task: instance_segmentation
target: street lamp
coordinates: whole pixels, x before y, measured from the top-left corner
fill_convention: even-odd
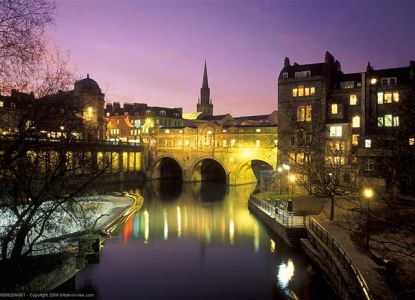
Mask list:
[[[367,224],[366,233],[366,250],[370,249],[369,248],[369,242],[370,238],[369,229],[369,215],[370,217],[369,210],[370,209],[369,204],[370,200],[374,197],[374,190],[371,188],[364,188],[362,194],[364,199],[365,198],[367,202],[367,221],[366,226]]]
[[[278,167],[277,170],[279,174],[278,173],[279,185],[279,192],[281,195],[282,191],[282,184],[281,177],[283,170],[283,168],[282,167]]]

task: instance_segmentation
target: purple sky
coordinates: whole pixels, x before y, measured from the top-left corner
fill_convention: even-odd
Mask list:
[[[288,56],[292,62],[310,63],[323,61],[325,51],[329,50],[340,61],[344,72],[358,72],[364,70],[369,59],[375,68],[382,68],[409,65],[409,60],[415,59],[415,23],[413,19],[415,1],[408,0],[382,1],[378,0],[344,1],[336,0],[316,1],[189,1],[58,1],[56,26],[52,30],[52,35],[61,49],[70,51],[72,61],[83,76],[87,73],[98,82],[108,101],[141,102],[156,106],[183,107],[185,112],[195,111],[202,80],[204,59],[207,59],[209,81],[215,114],[230,112],[233,116],[269,113],[277,107],[277,77],[282,67],[284,57]]]

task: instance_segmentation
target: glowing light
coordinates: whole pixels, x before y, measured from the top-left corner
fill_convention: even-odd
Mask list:
[[[230,162],[233,162],[234,160],[233,156],[232,158],[231,156],[229,159]]]
[[[288,176],[288,179],[291,183],[295,183],[296,179],[296,176],[293,174],[292,174]]]
[[[276,247],[276,246],[275,242],[271,239],[270,240],[270,249],[272,253],[275,253]]]
[[[167,133],[170,133],[170,131],[171,130],[167,129],[166,128],[165,133],[169,134]]]
[[[137,238],[139,234],[139,215],[137,212],[134,217],[134,221],[133,234],[135,238]]]
[[[283,168],[282,167],[278,167],[277,170],[280,174],[283,170]]]
[[[164,235],[164,240],[167,240],[168,238],[168,230],[169,232],[168,226],[167,213],[165,208],[163,211],[164,231],[163,229]]]
[[[242,156],[245,158],[247,158],[251,155],[251,151],[249,150],[245,150],[242,152]]]
[[[374,193],[373,189],[369,188],[365,188],[363,191],[363,196],[368,200],[370,200],[372,197],[373,199]]]
[[[257,252],[259,251],[260,242],[259,237],[259,230],[258,226],[255,226],[254,229],[254,251]]]
[[[144,231],[144,243],[147,244],[149,239],[149,214],[147,210],[145,210],[144,213],[144,226],[145,224]]]
[[[93,109],[90,105],[87,109],[87,112],[90,116],[93,112]]]
[[[178,205],[177,208],[177,234],[179,238],[181,237],[182,233],[182,222],[181,213],[181,209]]]
[[[371,84],[374,85],[377,83],[377,78],[372,78],[370,81]]]
[[[65,129],[64,126],[60,126],[60,130],[64,131],[63,130]]]
[[[282,165],[283,169],[288,170],[290,170],[290,166],[286,164],[284,164]]]
[[[235,237],[234,234],[235,234],[234,221],[232,220],[230,220],[229,227],[230,245],[231,243],[233,246]]]
[[[278,281],[279,285],[283,288],[286,288],[288,285],[294,274],[294,265],[292,261],[290,260],[289,259],[287,263],[283,263],[279,266],[278,275]]]

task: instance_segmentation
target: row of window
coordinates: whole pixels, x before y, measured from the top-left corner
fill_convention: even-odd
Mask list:
[[[377,126],[380,127],[398,127],[399,125],[399,116],[394,116],[391,114],[386,114],[386,115],[378,117],[377,120]]]
[[[315,87],[305,87],[301,85],[296,88],[293,88],[292,92],[292,96],[295,97],[311,96],[315,95]]]
[[[399,102],[399,93],[397,92],[378,92],[377,95],[377,103],[380,104],[388,103]]]

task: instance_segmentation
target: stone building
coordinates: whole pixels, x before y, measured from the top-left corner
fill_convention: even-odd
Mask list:
[[[301,163],[304,158],[303,150],[312,143],[321,153],[325,153],[325,160],[336,159],[344,166],[343,181],[348,182],[359,176],[376,179],[378,183],[384,186],[397,178],[391,178],[388,165],[395,155],[406,153],[407,165],[413,166],[414,159],[410,152],[415,153],[414,143],[415,127],[413,122],[415,99],[415,64],[412,60],[408,66],[404,67],[376,70],[369,63],[365,72],[353,73],[343,73],[339,62],[327,51],[324,62],[311,64],[290,64],[289,58],[285,58],[284,65],[278,77],[279,157],[280,163]],[[400,168],[399,184],[402,193],[415,192],[414,177],[408,167]]]
[[[10,95],[0,95],[0,134],[7,135],[17,134],[22,118],[30,112],[34,113],[33,117],[36,117],[36,110],[47,110],[56,121],[51,123],[51,121],[45,119],[42,126],[44,126],[41,131],[49,138],[57,138],[62,134],[66,133],[64,116],[68,116],[68,110],[76,113],[83,123],[79,130],[74,130],[70,133],[79,139],[100,140],[105,139],[105,134],[106,126],[104,118],[104,95],[96,82],[88,76],[84,79],[76,81],[74,85],[74,89],[69,91],[60,91],[57,93],[40,98],[36,98],[33,94],[22,93],[15,90],[11,91]]]

